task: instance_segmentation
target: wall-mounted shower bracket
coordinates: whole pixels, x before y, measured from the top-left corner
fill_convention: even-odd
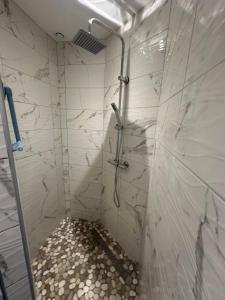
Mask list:
[[[126,161],[117,161],[116,159],[112,160],[114,159],[109,159],[108,162],[109,163],[122,169],[127,169],[129,167],[129,163]]]
[[[123,130],[123,126],[117,123],[114,127],[117,131],[118,129],[118,131]]]
[[[125,83],[126,84],[130,83],[129,82],[129,77],[127,76],[120,76],[122,75],[118,76],[118,80]]]

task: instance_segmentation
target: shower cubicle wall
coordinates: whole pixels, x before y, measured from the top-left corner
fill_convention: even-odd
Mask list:
[[[1,207],[0,212],[0,300],[3,294],[5,299],[15,300],[20,299],[34,299],[32,277],[25,231],[21,210],[19,194],[15,168],[12,150],[11,141],[8,125],[5,103],[2,83],[0,79],[0,110],[1,114],[0,119],[0,203]]]
[[[0,71],[2,80],[4,84],[12,88],[17,116],[24,150],[14,154],[22,208],[29,245],[31,255],[33,256],[41,244],[57,225],[59,221],[64,215],[64,193],[63,182],[61,128],[60,115],[60,110],[58,98],[57,62],[56,47],[56,43],[45,33],[13,2],[0,0],[0,10],[1,14],[0,21]]]

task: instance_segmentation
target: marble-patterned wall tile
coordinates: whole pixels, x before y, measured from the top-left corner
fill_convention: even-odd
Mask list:
[[[139,162],[145,165],[150,166],[152,162],[154,154],[155,140],[154,138],[150,139],[143,137],[127,135],[124,135],[123,148],[123,154],[125,158],[129,161],[130,160],[134,161]]]
[[[51,104],[50,99],[50,92],[49,85],[43,82],[23,73],[20,71],[4,66],[3,69],[4,74],[2,79],[3,79],[5,85],[11,87],[13,94],[14,101],[23,103],[39,105],[48,106]]]
[[[161,84],[162,76],[162,72],[158,72],[154,73],[150,73],[141,77],[131,80],[127,89],[128,89],[129,97],[125,103],[125,107],[130,108],[150,107],[159,106],[159,100]]]
[[[48,50],[48,55],[49,59],[53,64],[57,66],[58,61],[57,60],[57,44],[55,40],[54,40],[49,36],[47,36]]]
[[[70,43],[65,43],[64,47],[62,49],[61,47],[61,52],[63,49],[64,53],[60,55],[62,56],[63,55],[65,59],[64,63],[66,64],[64,65],[76,65],[80,64],[84,65],[97,64],[104,64],[105,62],[105,51],[103,50],[98,53],[99,54],[94,55],[88,51],[80,47],[73,45]]]
[[[69,177],[73,180],[79,181],[82,182],[84,181],[96,183],[101,183],[102,181],[102,168],[96,167],[90,166],[92,167],[87,166],[71,165],[70,163],[69,168]]]
[[[116,85],[105,87],[104,92],[104,110],[111,110],[111,104],[112,102],[116,103],[116,104],[118,108],[119,100],[119,84],[117,83]],[[106,70],[106,75],[107,73],[107,68]]]
[[[196,0],[191,0],[185,1],[172,1],[169,29],[167,43],[165,62],[164,72],[162,85],[161,102],[163,102],[172,96],[177,92],[183,88],[185,77],[189,52],[190,44],[195,17],[197,2]]]
[[[90,65],[92,64],[88,65],[66,65],[65,68],[65,75],[66,87],[83,88],[87,87],[98,88],[104,87],[104,69],[105,65],[104,64]]]
[[[15,198],[14,188],[11,176],[10,168],[9,167],[9,163],[7,159],[0,159],[0,208],[1,206],[0,213],[0,231],[2,231],[15,226],[18,225],[18,216]]]
[[[16,102],[15,104],[15,108],[17,115],[18,124],[20,128],[20,130],[28,130],[47,129],[51,129],[53,125],[52,123],[51,108],[48,107],[35,105],[27,104]]]
[[[103,106],[104,96],[104,89],[102,88],[67,88],[66,91],[66,106],[68,110],[73,109],[85,109],[102,110]]]
[[[163,69],[164,58],[166,46],[167,31],[166,30],[161,33],[131,49],[130,56],[130,78],[132,79],[140,76],[149,74],[149,72],[153,73],[155,72],[162,71]]]
[[[14,284],[7,288],[7,292],[8,298],[10,300],[27,299],[27,300],[32,298],[31,293],[29,289],[29,279],[28,277],[24,277],[24,278],[18,281]]]
[[[99,149],[86,148],[70,147],[67,150],[69,156],[69,160],[71,165],[81,166],[94,167],[102,167],[102,157],[101,153]]]
[[[49,82],[49,69],[48,58],[41,55],[39,53],[25,45],[25,44],[4,30],[0,28],[0,34],[1,38],[5,42],[0,44],[0,54],[3,60],[3,64],[14,69],[16,69],[37,79],[41,80],[45,82]]]
[[[224,95],[225,91],[222,77],[225,72],[225,63],[222,63],[203,76],[198,80],[184,89],[181,101],[181,94],[179,94],[166,103],[160,108],[159,119],[159,137],[161,142],[199,176],[225,198],[224,181],[224,173],[225,167],[223,163],[224,153],[224,148],[221,142],[224,133],[223,126],[225,124],[224,113],[225,108]]]
[[[124,130],[125,134],[127,134],[145,137],[150,138],[154,138],[156,129],[157,119],[158,108],[157,107],[154,107],[150,108],[129,109],[125,111],[125,126]]]
[[[186,78],[186,83],[191,82],[214,66],[218,63],[225,59],[225,46],[224,42],[225,36],[225,27],[224,23],[225,11],[225,6],[224,1],[219,0],[213,2],[209,1],[199,0],[197,10],[195,23],[193,32],[193,36],[190,51],[189,61]]]
[[[15,160],[19,160],[25,157],[26,157],[48,151],[53,151],[54,147],[54,140],[53,133],[51,129],[46,129],[42,130],[36,129],[38,130],[30,130],[20,131],[21,139],[23,147],[23,151],[14,153]]]
[[[67,121],[67,128],[72,129],[77,129],[96,130],[102,130],[103,128],[103,114],[102,110],[98,111],[94,110],[85,109],[81,110],[68,110],[67,113],[67,118],[66,123]]]
[[[102,131],[86,130],[80,130],[68,129],[68,147],[77,147],[86,149],[101,150],[102,146],[102,139],[103,135]]]
[[[1,0],[0,5],[1,15],[0,26],[6,30],[12,35],[18,39],[31,48],[38,52],[44,56],[47,56],[47,49],[48,45],[47,34],[36,25],[34,21],[25,14],[24,11],[19,8],[13,1],[9,0],[5,1]]]
[[[151,37],[167,29],[168,27],[171,1],[165,0],[164,1],[157,3],[153,4],[151,3],[146,6],[143,11],[143,12],[138,15],[137,18],[135,26],[131,31],[130,46],[133,47],[137,45]]]
[[[217,267],[223,263],[223,255],[221,251],[221,245],[220,234],[223,229],[222,221],[221,217],[224,212],[223,200],[216,195],[194,175],[165,150],[161,146],[157,150],[157,158],[154,169],[152,185],[151,202],[149,207],[150,227],[146,236],[147,244],[153,244],[146,249],[153,247],[155,248],[146,256],[145,269],[148,273],[146,277],[146,287],[148,287],[148,297],[152,297],[158,299],[167,299],[175,296],[178,300],[181,296],[190,299],[196,295],[201,298],[204,294],[209,298],[223,299],[224,288],[222,278],[222,273],[218,271]],[[156,270],[164,271],[165,277],[160,277]]]
[[[16,227],[0,232],[0,240],[1,270],[2,274],[5,285],[7,287],[13,284],[20,279],[27,275],[27,271],[25,261],[23,248],[22,243],[20,229],[18,225]]]

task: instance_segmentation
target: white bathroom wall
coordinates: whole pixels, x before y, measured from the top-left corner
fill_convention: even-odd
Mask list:
[[[57,84],[57,62],[56,43],[46,34],[19,8],[11,1],[6,1],[0,0],[0,60],[2,67],[1,76],[4,83],[12,88],[19,127],[22,139],[24,150],[19,153],[14,153],[23,211],[30,249],[32,255],[53,229],[64,214],[64,196],[62,170],[62,163],[61,128],[60,113]]]
[[[157,10],[146,10],[138,15],[136,22],[131,29],[123,34],[126,46],[125,65],[125,70],[124,74],[129,76],[130,80],[129,84],[124,88],[123,105],[124,132],[123,151],[123,158],[129,162],[129,168],[126,170],[120,170],[118,187],[121,207],[117,209],[113,202],[114,180],[114,175],[115,169],[106,161],[110,158],[115,158],[116,144],[116,131],[114,127],[116,123],[115,117],[110,104],[112,101],[118,103],[118,76],[120,71],[121,49],[121,42],[115,37],[110,37],[107,42],[106,55],[105,84],[104,113],[104,135],[103,158],[103,177],[104,191],[102,205],[102,213],[101,218],[104,225],[108,228],[115,239],[119,241],[122,246],[133,259],[140,261],[141,251],[141,244],[143,232],[144,220],[149,182],[150,181],[155,144],[155,135],[159,105],[159,100],[165,53],[165,48],[169,18],[170,6],[170,1],[165,1]]]
[[[63,141],[63,156],[64,176],[65,194],[67,214],[72,217],[78,217],[90,220],[97,220],[100,216],[100,203],[102,192],[102,148],[103,126],[104,75],[105,63],[105,52],[103,51],[96,55],[94,55],[83,49],[68,43],[58,43],[58,64],[59,92],[61,100],[61,110]]]
[[[9,162],[3,130],[1,116],[0,119],[0,208],[0,262],[1,282],[3,281],[5,292],[9,295],[8,299],[13,300],[20,298],[25,299],[23,298],[31,299],[32,295],[31,287],[29,279],[29,275],[27,266],[27,262],[25,258],[25,254],[21,231],[21,226],[19,217],[14,184]],[[1,290],[2,288],[2,282],[1,283]],[[1,64],[0,68],[2,68]]]
[[[224,141],[225,119],[225,87],[224,83],[225,69],[225,29],[224,25],[225,11],[225,2],[220,0],[214,1],[197,0],[181,1],[172,0],[168,37],[158,120],[157,125],[157,144],[148,201],[145,234],[143,262],[144,271],[143,276],[144,286],[143,299],[158,299],[162,300],[177,299],[215,299],[220,300],[224,299],[225,290],[224,283],[224,254],[225,176],[225,146]]]

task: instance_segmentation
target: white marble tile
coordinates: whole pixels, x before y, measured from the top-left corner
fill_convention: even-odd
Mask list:
[[[118,85],[108,86],[110,87],[105,87],[104,92],[104,109],[106,110],[110,110],[112,109],[111,104],[112,102],[116,103],[117,107],[119,106],[119,83]]]
[[[52,121],[51,110],[49,107],[40,106],[21,103],[16,102],[18,103],[15,103],[15,109],[16,111],[19,128],[21,130],[27,130],[46,129],[51,129],[53,125]],[[10,125],[11,127],[11,123],[10,121]]]
[[[154,155],[155,139],[150,139],[143,137],[129,135],[125,135],[124,137],[123,148],[123,152],[124,158],[129,161],[130,159],[133,161],[139,162],[145,165],[151,165],[153,158]]]
[[[131,184],[122,181],[120,187],[119,194],[121,207],[117,210],[120,218],[126,226],[124,227],[129,227],[132,233],[126,237],[130,240],[128,243],[123,243],[123,246],[126,251],[130,248],[130,244],[132,244],[132,248],[136,254],[134,258],[138,261],[140,260],[141,247],[141,243],[144,226],[144,222],[147,202],[147,193],[142,192],[140,189],[136,188]]]
[[[60,89],[54,86],[50,86],[51,100],[51,105],[54,105],[58,107],[61,107],[61,102],[63,102],[62,96],[63,98],[63,94],[64,88],[63,91]]]
[[[65,43],[63,42],[57,42],[57,60],[58,66],[64,66],[65,64]]]
[[[98,65],[67,65],[65,68],[65,73],[66,87],[81,87],[85,88],[86,87],[99,88],[104,87],[104,64],[100,64]]]
[[[162,77],[162,72],[158,72],[156,73],[151,73],[135,79],[131,80],[128,86],[128,92],[129,98],[128,96],[127,102],[125,99],[125,105],[127,108],[131,108],[150,107],[159,106],[159,102],[160,92]]]
[[[180,105],[181,94],[173,98],[160,108],[159,122],[160,126],[159,135],[161,142],[177,156],[190,168],[212,187],[224,197],[225,196],[224,183],[224,150],[223,143],[221,143],[224,133],[223,127],[225,123],[224,114],[225,105],[224,98],[225,88],[224,90],[223,76],[225,69],[225,64],[223,63],[202,77],[197,81],[184,89],[182,101]]]
[[[53,64],[57,65],[57,42],[54,40],[49,36],[47,36],[48,48],[48,55],[49,59]]]
[[[0,163],[0,208],[1,206],[0,213],[0,225],[1,231],[2,231],[15,226],[18,225],[18,217],[15,196],[13,183],[11,178],[11,174],[8,161],[7,159],[2,160],[1,158]]]
[[[4,30],[0,28],[0,34],[1,38],[5,42],[0,44],[0,55],[2,58],[3,64],[10,67],[25,73],[33,77],[46,82],[49,82],[49,71],[48,58],[41,55],[34,50],[27,46],[22,42]]]
[[[23,151],[15,153],[14,156],[16,160],[22,159],[22,158],[43,152],[49,151],[54,149],[54,139],[52,130],[51,129],[49,130],[36,130],[30,131],[28,130],[24,131],[20,131],[21,139],[23,147]]]
[[[155,5],[151,3],[145,7],[142,13],[138,14],[135,26],[133,30],[131,28],[131,39],[130,43],[131,47],[135,46],[140,43],[153,36],[163,31],[168,28],[169,18],[170,9],[171,1],[165,0],[167,1],[162,1],[158,3],[156,1]]]
[[[151,73],[158,72],[163,70],[164,58],[166,46],[167,31],[163,31],[163,32],[131,49],[130,58],[130,78],[132,79],[144,75]]]
[[[7,230],[0,233],[0,244],[1,266],[1,272],[4,279],[5,286],[7,287],[13,284],[17,281],[22,278],[26,275],[27,271],[25,263],[24,253],[22,243],[20,230],[19,225],[15,227]]]
[[[49,86],[45,83],[32,77],[28,76],[20,71],[15,70],[7,67],[3,67],[4,74],[3,78],[4,86],[8,86],[12,89],[14,101],[19,102],[33,104],[37,105],[50,106],[50,90]]]
[[[119,174],[120,178],[127,182],[131,184],[135,187],[140,189],[145,192],[148,192],[148,188],[150,175],[150,167],[144,164],[142,164],[139,162],[134,161],[130,159],[129,162],[129,167],[126,169],[121,169]]]
[[[102,168],[100,168],[92,166],[82,166],[71,164],[74,162],[70,162],[69,169],[69,176],[71,180],[74,180],[82,182],[83,181],[91,182],[96,183],[101,183],[102,181]]]
[[[127,134],[146,137],[147,138],[154,138],[157,121],[157,117],[158,109],[157,107],[151,107],[153,108],[148,108],[130,109],[126,110],[125,113],[124,120],[125,118],[124,133]]]
[[[188,57],[189,49],[194,21],[196,9],[197,0],[190,0],[186,1],[182,0],[183,1],[172,1],[171,13],[167,43],[166,52],[165,63],[162,86],[161,102],[163,102],[169,98],[181,89],[182,89],[184,83]]]
[[[54,157],[53,153],[49,151],[50,152],[41,153],[16,161],[16,167],[21,198],[21,202],[24,215],[25,223],[31,247],[32,249],[32,232],[35,231],[37,236],[38,230],[45,218],[56,219],[61,213],[61,202],[57,195],[57,187],[56,189],[57,176]],[[43,238],[42,235],[39,240]]]
[[[2,125],[0,125],[0,158],[4,158],[8,157],[7,151],[5,143],[5,139],[3,131]],[[0,121],[1,123],[1,119]]]
[[[98,149],[80,148],[73,146],[75,147],[69,147],[67,151],[69,156],[69,163],[72,165],[81,166],[92,167],[96,166],[97,167],[101,167],[102,165],[102,154],[100,150]]]
[[[99,149],[99,151],[102,147],[102,131],[81,130],[76,130],[70,129],[68,131],[68,147],[77,147],[87,149],[92,149],[94,150]]]
[[[114,131],[107,131],[103,133],[104,135],[103,145],[103,149],[105,152],[112,153],[115,155],[116,151],[117,137],[117,132],[116,130]]]
[[[86,109],[101,110],[103,109],[104,93],[104,89],[102,88],[67,88],[66,91],[66,105],[67,109]]]
[[[95,110],[88,110],[84,109],[82,110],[67,110],[67,128],[74,129],[78,129],[97,130],[102,130],[103,128],[103,113],[100,109],[99,111]]]
[[[84,65],[97,64],[104,64],[105,62],[105,51],[103,50],[98,53],[99,54],[94,55],[88,51],[82,48],[75,45],[71,45],[70,43],[65,43],[64,52],[65,61],[65,65],[75,65],[80,64]]]
[[[24,299],[28,300],[32,298],[31,293],[29,285],[29,281],[28,277],[24,277],[24,278],[18,281],[14,284],[7,288],[7,290],[8,298],[11,300]]]
[[[65,79],[65,66],[59,66],[57,67],[58,75],[58,87],[61,88],[65,88],[66,84]]]
[[[121,61],[121,57],[119,56],[116,57],[106,62],[105,67],[105,73],[104,82],[104,86],[107,87],[117,84],[118,84],[118,77],[120,73]],[[126,56],[125,58],[125,62],[127,60]]]
[[[225,59],[225,45],[224,41],[225,37],[225,26],[224,22],[225,12],[225,5],[223,0],[215,1],[216,2],[209,1],[199,0],[198,3],[197,11],[192,40],[189,59],[189,62],[187,70],[186,83],[192,81],[202,74],[207,71],[221,61]]]
[[[107,44],[105,51],[105,59],[107,63],[110,60],[119,56],[121,56],[122,49],[122,45],[120,39],[119,39],[115,36],[114,35],[110,35],[108,39],[106,41],[106,46]],[[127,52],[129,48],[129,39],[128,35],[124,36],[123,34],[123,37],[125,41],[125,52]]]
[[[95,221],[99,220],[100,214],[99,209],[85,209],[80,207],[80,205],[76,205],[76,203],[72,203],[71,208],[71,214],[72,218],[80,218],[86,220]]]
[[[135,227],[135,223],[133,227],[132,227],[125,222],[120,216],[118,216],[117,223],[118,230],[117,233],[117,240],[123,249],[126,249],[126,253],[135,261],[139,261],[140,253],[140,244],[141,242],[139,230]]]
[[[71,194],[74,199],[80,199],[78,200],[82,201],[82,199],[87,199],[87,203],[89,198],[90,199],[100,200],[102,191],[102,185],[99,183],[92,182],[78,181],[74,180],[70,180],[70,190]],[[96,201],[92,201],[93,205],[95,205]]]
[[[56,87],[58,84],[58,72],[57,65],[53,63],[50,60],[49,62],[49,77],[50,83],[51,85]]]
[[[157,299],[168,299],[168,292],[170,298],[170,290],[177,299],[184,296],[188,299],[192,299],[193,293],[199,297],[207,296],[201,299],[223,299],[224,290],[223,279],[223,273],[224,257],[222,247],[224,240],[221,234],[224,230],[223,227],[224,204],[222,199],[218,197],[206,186],[173,157],[161,148],[157,148],[157,157],[150,195],[151,199],[149,206],[150,231],[145,235],[147,244],[152,244],[149,248],[153,247],[152,255],[145,255],[144,265],[148,266],[148,273],[146,285],[149,287],[148,296]],[[156,270],[163,270],[165,277],[158,276]],[[166,293],[164,289],[165,285],[167,288]],[[152,281],[152,273],[154,277]]]
[[[34,23],[32,19],[27,16],[12,0],[6,2],[2,1],[0,2],[1,15],[0,26],[6,30],[12,35],[30,47],[44,56],[48,57],[47,39],[47,35]]]

